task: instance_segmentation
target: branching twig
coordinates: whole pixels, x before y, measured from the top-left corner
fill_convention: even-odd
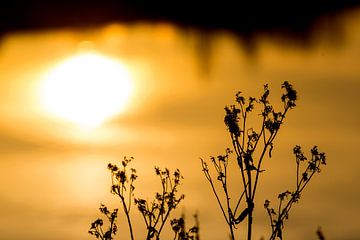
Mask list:
[[[304,189],[308,184],[314,175],[316,173],[320,173],[320,166],[326,164],[326,160],[325,153],[318,151],[317,146],[314,146],[311,150],[311,159],[309,160],[305,157],[302,151],[300,146],[296,146],[293,151],[295,155],[296,159],[296,166],[297,176],[296,187],[294,192],[286,191],[278,195],[279,201],[278,209],[275,213],[274,209],[269,207],[270,201],[266,200],[264,206],[268,213],[270,220],[272,231],[272,233],[269,239],[274,240],[277,236],[280,240],[284,237],[282,232],[284,225],[284,220],[288,218],[290,210],[294,203],[298,202]],[[299,171],[301,163],[307,163],[307,167],[301,175],[301,179],[299,181]],[[284,207],[283,206],[284,201],[286,203]],[[277,217],[274,219],[275,215]]]
[[[236,95],[237,106],[233,105],[225,107],[225,116],[224,121],[228,129],[232,143],[233,151],[235,153],[241,176],[242,190],[240,191],[241,195],[234,209],[230,203],[230,194],[227,186],[228,178],[226,171],[229,155],[232,151],[228,149],[226,155],[211,159],[223,192],[225,198],[221,198],[219,193],[216,189],[215,184],[210,175],[208,167],[202,159],[202,167],[206,178],[210,184],[230,231],[232,239],[235,239],[233,230],[236,225],[247,219],[247,240],[252,239],[252,227],[254,203],[257,187],[259,183],[259,175],[265,170],[261,170],[263,160],[268,152],[270,158],[273,148],[273,143],[288,111],[294,107],[297,97],[297,93],[288,82],[283,82],[282,87],[285,91],[281,98],[284,106],[283,112],[276,112],[268,99],[270,92],[267,85],[264,86],[264,91],[261,97],[258,99],[251,97],[245,99],[239,91]],[[261,109],[262,123],[258,131],[248,125],[248,117],[255,108],[255,105],[260,105]],[[241,204],[243,198],[247,207],[238,215],[236,215],[238,208]],[[254,156],[260,157],[254,160]],[[224,206],[227,208],[227,215]]]

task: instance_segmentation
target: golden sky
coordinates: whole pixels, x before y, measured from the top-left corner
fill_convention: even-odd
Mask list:
[[[334,41],[324,22],[318,24],[319,30],[311,46],[301,46],[267,35],[257,36],[255,51],[250,53],[238,38],[227,32],[220,32],[204,37],[200,32],[180,29],[168,24],[143,24],[125,25],[117,23],[86,29],[60,29],[44,31],[11,33],[2,38],[0,44],[0,225],[1,239],[89,239],[87,232],[92,220],[98,216],[99,203],[117,204],[110,193],[110,177],[106,167],[108,162],[116,163],[126,156],[135,156],[134,165],[139,171],[138,187],[135,194],[151,197],[158,186],[153,171],[154,166],[180,168],[185,178],[181,189],[187,196],[179,210],[190,217],[196,210],[200,217],[202,239],[226,239],[226,226],[201,170],[200,158],[221,154],[230,143],[223,121],[225,105],[233,103],[235,93],[240,90],[245,94],[259,96],[264,83],[269,83],[274,101],[280,100],[280,84],[287,79],[299,93],[298,107],[290,112],[276,142],[273,158],[265,163],[266,171],[260,184],[255,217],[255,239],[268,235],[267,216],[262,206],[265,199],[275,199],[278,193],[291,187],[295,172],[295,164],[291,151],[296,144],[301,145],[308,151],[314,144],[327,153],[328,163],[323,172],[311,182],[299,204],[294,206],[284,232],[287,239],[315,239],[315,232],[319,225],[330,239],[360,239],[358,218],[360,195],[358,191],[360,109],[357,105],[360,101],[360,61],[360,10],[355,10],[342,15],[339,27],[341,35]],[[132,94],[123,110],[107,119],[99,128],[84,129],[45,110],[39,93],[43,79],[50,70],[84,51],[94,52],[121,62],[132,80]]]

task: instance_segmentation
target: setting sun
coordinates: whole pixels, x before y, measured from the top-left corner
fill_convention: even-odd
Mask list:
[[[94,128],[99,126],[107,119],[124,110],[132,91],[132,83],[129,73],[123,64],[113,59],[94,53],[84,53],[66,60],[58,65],[47,73],[42,82],[40,88],[40,93],[41,101],[47,111],[56,116],[76,124],[83,128]]]

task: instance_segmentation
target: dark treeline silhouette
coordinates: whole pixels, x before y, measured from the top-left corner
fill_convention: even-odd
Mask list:
[[[220,29],[226,29],[246,36],[259,31],[269,31],[278,29],[297,35],[306,34],[309,26],[321,16],[331,14],[360,5],[359,1],[349,0],[335,0],[325,1],[321,0],[305,1],[233,1],[227,0],[214,2],[210,1],[170,1],[110,0],[106,1],[92,0],[64,1],[60,0],[48,1],[41,0],[25,1],[16,1],[4,0],[0,8],[0,35],[10,31],[25,30],[34,30],[50,28],[71,27],[83,27],[104,24],[116,21],[127,23],[142,21],[154,22],[163,21],[174,23],[184,27],[193,27],[210,31]]]

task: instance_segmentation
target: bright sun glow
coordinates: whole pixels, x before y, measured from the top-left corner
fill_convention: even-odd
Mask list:
[[[132,89],[132,82],[129,74],[124,65],[113,59],[93,53],[86,53],[71,58],[61,63],[49,72],[45,77],[41,85],[40,90],[41,101],[47,111],[63,119],[68,120],[78,125],[83,128],[94,128],[100,126],[104,121],[118,113],[123,111],[129,99]]]

